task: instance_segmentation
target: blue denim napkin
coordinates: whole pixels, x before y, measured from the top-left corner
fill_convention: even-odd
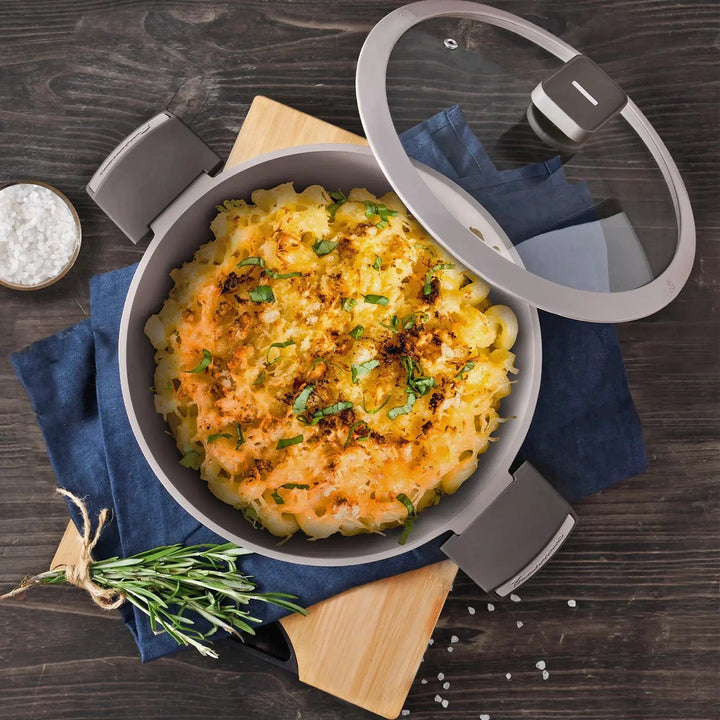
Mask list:
[[[96,559],[117,555],[125,556],[163,544],[220,542],[224,540],[197,522],[172,499],[152,473],[134,439],[123,406],[118,372],[117,341],[123,304],[134,271],[135,265],[91,279],[91,318],[35,344],[10,358],[19,378],[28,393],[42,431],[59,485],[86,498],[93,518],[103,506],[112,508],[112,520],[105,528],[95,551]],[[544,340],[542,383],[535,417],[521,452],[571,501],[645,470],[647,463],[639,421],[628,390],[620,350],[613,326],[582,323],[540,313]],[[458,108],[451,108],[410,131],[403,138],[410,155],[443,171],[490,208],[503,208],[504,197],[523,198],[510,212],[503,212],[501,223],[514,241],[553,227],[553,213],[559,225],[593,210],[585,186],[565,184],[561,166],[552,162],[499,173],[465,123]],[[261,591],[294,592],[305,607],[354,586],[443,560],[439,539],[389,560],[342,568],[314,568],[253,555],[243,558],[242,570],[255,577]],[[126,604],[119,610],[137,642],[144,662],[178,649],[171,637],[153,634],[145,617]],[[263,623],[272,622],[286,613],[272,605],[254,604],[250,611]],[[82,523],[73,504],[67,506],[76,525]],[[561,190],[556,205],[550,187]]]

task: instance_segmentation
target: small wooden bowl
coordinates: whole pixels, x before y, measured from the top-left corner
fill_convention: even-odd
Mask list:
[[[45,188],[53,192],[63,201],[70,211],[74,219],[77,232],[77,238],[75,248],[67,264],[54,276],[36,284],[28,285],[24,285],[10,282],[0,277],[0,285],[15,290],[26,291],[42,289],[48,287],[64,277],[74,264],[79,254],[82,240],[82,230],[79,217],[73,205],[67,197],[60,191],[56,188],[42,181],[28,180],[24,180],[7,183],[0,187],[0,192],[8,187],[16,185],[33,185]]]

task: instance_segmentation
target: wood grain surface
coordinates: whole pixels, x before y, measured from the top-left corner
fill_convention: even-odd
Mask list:
[[[624,87],[663,137],[687,184],[697,223],[698,253],[692,277],[674,304],[651,317],[619,327],[630,383],[644,427],[651,463],[647,473],[576,504],[582,523],[558,557],[522,590],[522,603],[497,602],[492,613],[475,585],[459,575],[406,704],[412,718],[513,718],[593,720],[674,718],[708,720],[718,717],[718,327],[718,12],[716,2],[511,0],[497,5],[539,23],[595,59]],[[142,121],[166,106],[180,115],[221,155],[226,157],[253,96],[263,94],[360,134],[353,87],[355,58],[371,25],[401,3],[377,0],[341,4],[327,1],[163,2],[95,0],[0,2],[0,182],[33,177],[55,184],[73,200],[83,221],[84,245],[76,267],[57,286],[29,295],[0,289],[2,332],[0,339],[0,583],[7,588],[24,574],[46,568],[68,519],[62,501],[52,495],[54,477],[28,401],[10,369],[7,354],[88,316],[88,277],[138,260],[145,246],[130,246],[84,194],[84,184],[111,148]],[[114,615],[97,610],[78,589],[38,588],[23,601],[0,605],[0,718],[229,718],[347,720],[372,717],[228,646],[219,663],[187,652],[142,666],[132,639]],[[412,122],[420,111],[406,65],[407,85],[402,122]],[[546,661],[550,676],[545,682],[534,664]],[[450,702],[446,710],[433,699],[439,694]]]

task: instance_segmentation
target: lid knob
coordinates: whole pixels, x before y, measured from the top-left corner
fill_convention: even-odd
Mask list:
[[[590,136],[624,108],[628,99],[624,91],[604,71],[588,58],[582,55],[577,55],[567,62],[557,71],[537,85],[530,96],[532,101],[527,110],[527,119],[533,130],[544,143],[565,152],[576,152]]]

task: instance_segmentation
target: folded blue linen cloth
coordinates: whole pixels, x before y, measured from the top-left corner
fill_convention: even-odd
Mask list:
[[[96,559],[128,555],[161,545],[181,542],[189,544],[223,542],[221,538],[197,522],[173,500],[153,474],[136,443],[123,407],[118,371],[117,342],[123,303],[136,266],[132,266],[91,279],[91,317],[12,356],[12,363],[29,396],[46,442],[59,485],[86,499],[93,518],[103,506],[112,508],[112,520],[105,528],[94,553]],[[542,384],[535,418],[522,449],[523,458],[529,460],[571,501],[644,470],[647,464],[639,421],[627,387],[620,349],[612,326],[585,324],[540,313],[544,340]],[[538,219],[538,230],[551,228],[552,213],[545,207],[537,211],[535,191],[550,182],[556,185],[559,168],[547,163],[515,171],[498,173],[464,122],[458,108],[451,108],[412,130],[405,138],[410,155],[443,171],[454,168],[454,179],[463,186],[465,177],[494,179],[485,186],[496,203],[502,204],[502,187],[506,185],[516,198],[526,181],[524,198],[508,216],[506,230],[512,238],[525,238],[532,224],[526,216]],[[338,568],[301,566],[252,554],[242,559],[242,570],[256,579],[260,590],[294,593],[305,607],[354,586],[420,567],[444,559],[438,539],[390,560]],[[153,635],[146,618],[126,603],[120,610],[139,647],[144,662],[177,650],[175,642],[166,635]],[[586,189],[559,184],[567,190],[554,212],[561,223],[570,215],[565,199],[572,195],[575,215],[593,208]],[[273,605],[254,604],[250,611],[263,623],[272,622],[287,613]],[[75,524],[82,525],[75,506],[67,504]],[[484,192],[475,188],[472,192],[483,203]]]

